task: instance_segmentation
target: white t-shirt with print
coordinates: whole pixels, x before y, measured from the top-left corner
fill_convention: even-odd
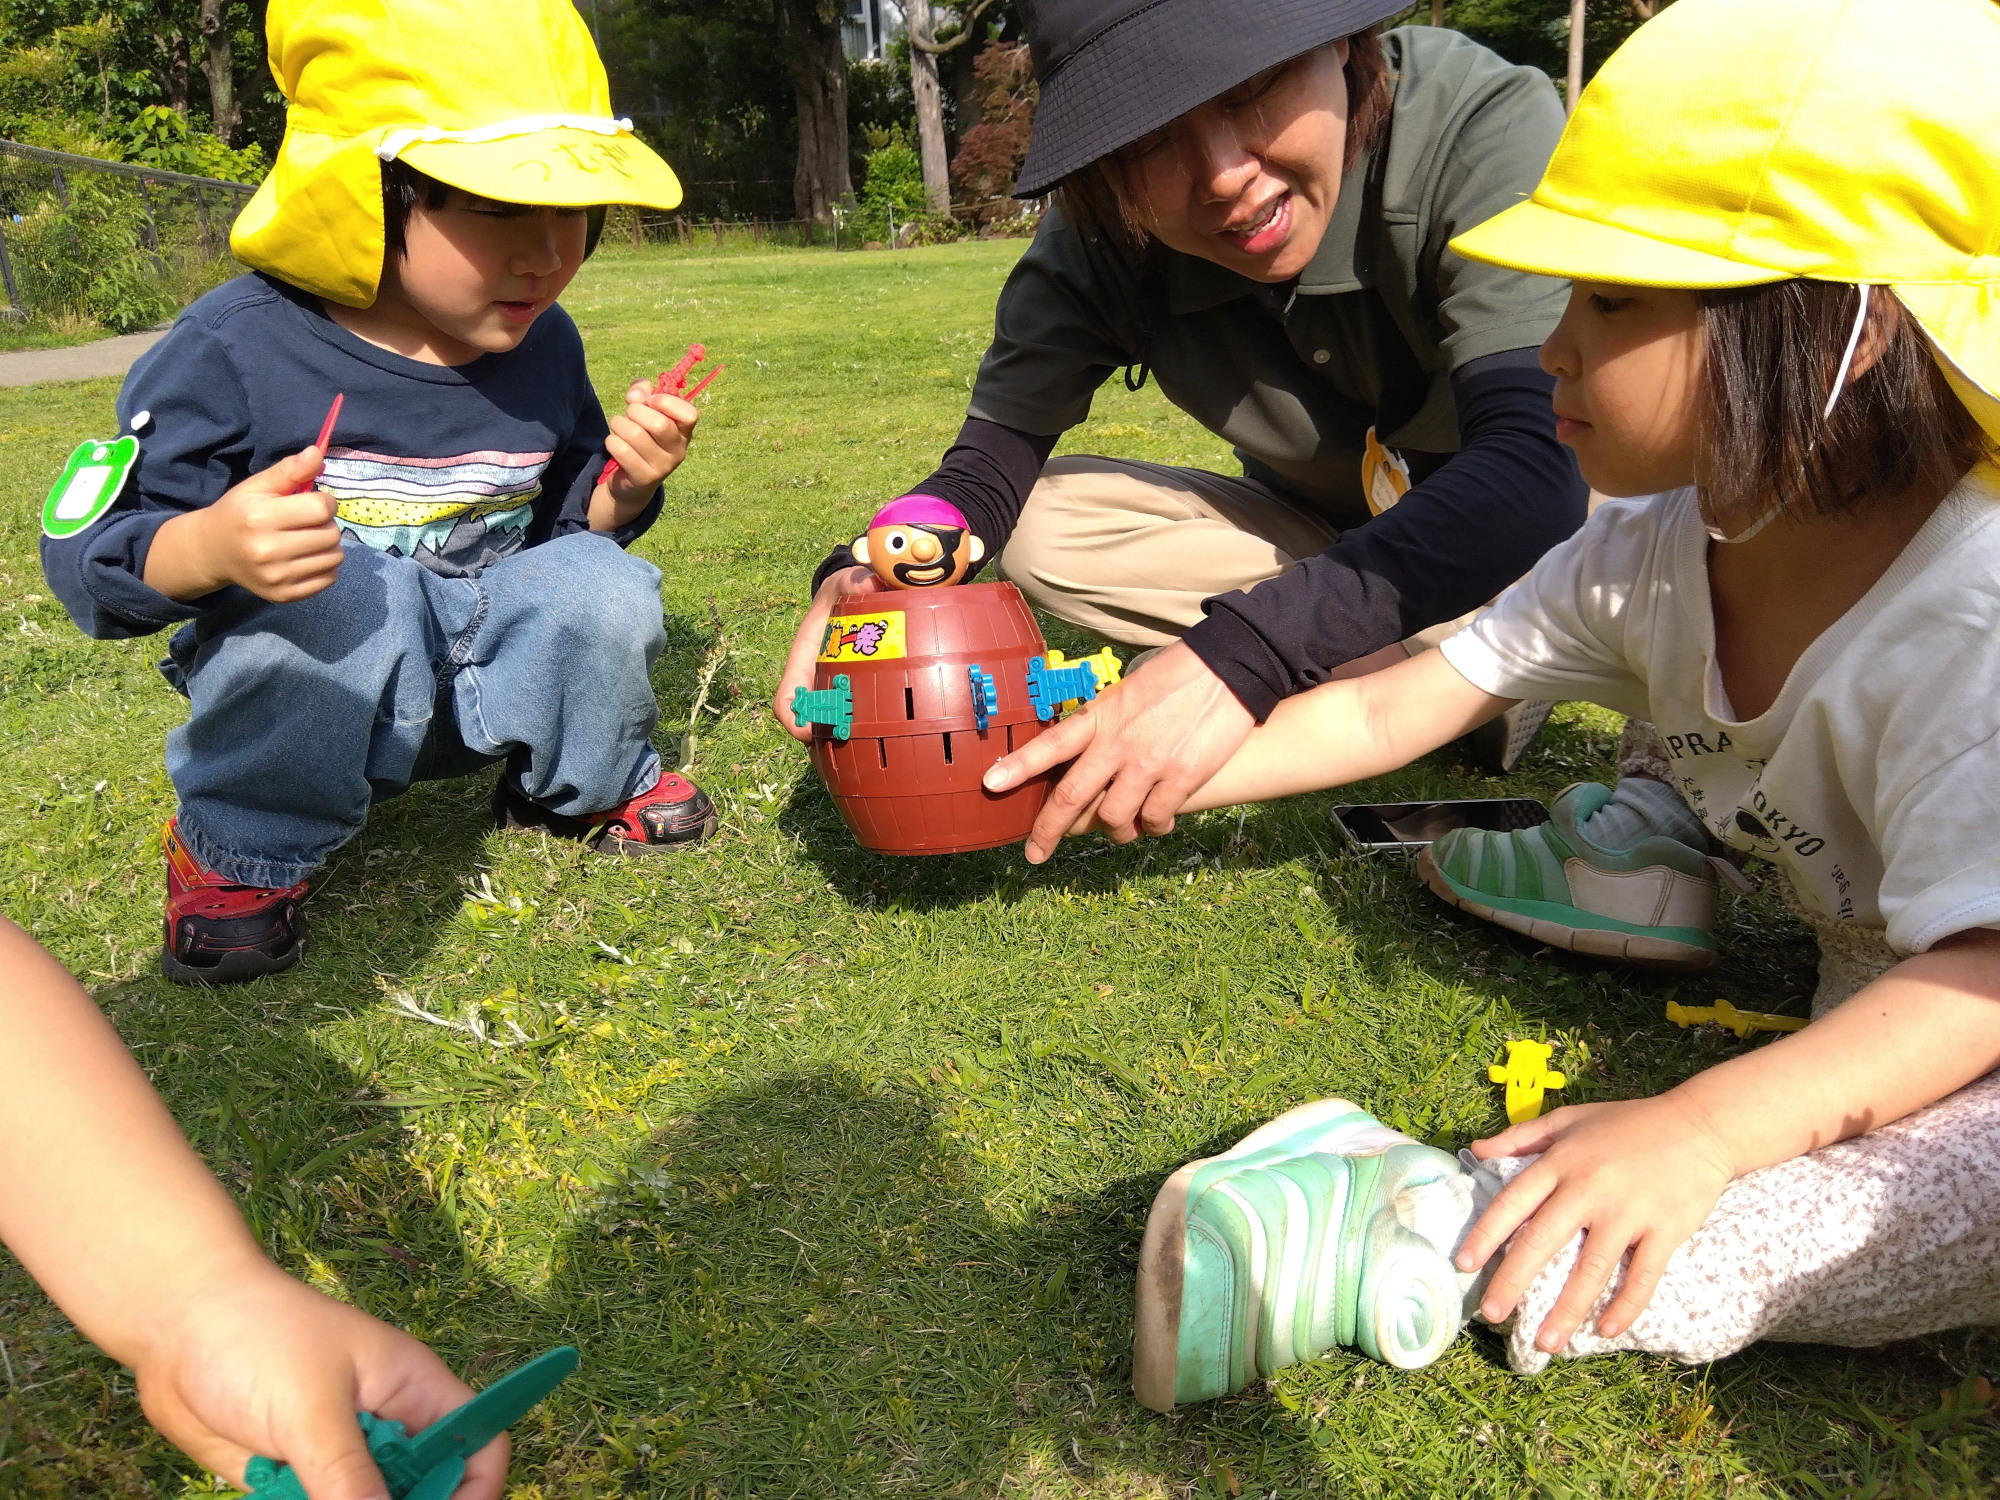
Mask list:
[[[1802,902],[1840,923],[1881,930],[1896,953],[1918,953],[1955,931],[2000,925],[2000,472],[1986,467],[1957,486],[1869,592],[1805,651],[1767,712],[1747,721],[1732,711],[1718,671],[1707,570],[1708,540],[1692,489],[1603,505],[1578,532],[1440,649],[1475,686],[1507,698],[1585,699],[1655,722],[1665,743],[1684,799],[1721,841],[1780,863]]]

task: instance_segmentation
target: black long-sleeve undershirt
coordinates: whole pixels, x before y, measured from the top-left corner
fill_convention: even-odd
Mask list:
[[[1517,350],[1473,361],[1453,376],[1462,448],[1384,513],[1344,532],[1332,548],[1249,590],[1204,600],[1206,615],[1183,638],[1261,722],[1282,698],[1327,681],[1334,668],[1476,608],[1528,571],[1543,554],[1576,531],[1585,518],[1589,493],[1571,453],[1556,441],[1551,377],[1540,369],[1534,350]]]
[[[1554,380],[1540,369],[1534,351],[1523,349],[1472,361],[1452,378],[1463,446],[1389,510],[1344,532],[1332,548],[1251,589],[1205,600],[1206,617],[1183,638],[1261,722],[1282,698],[1327,681],[1334,668],[1479,606],[1529,570],[1540,556],[1583,524],[1588,493],[1571,454],[1556,441],[1551,398]],[[947,499],[962,511],[992,558],[1002,551],[1057,439],[970,418],[937,470],[912,491]],[[814,590],[831,572],[854,562],[844,544],[814,573]]]

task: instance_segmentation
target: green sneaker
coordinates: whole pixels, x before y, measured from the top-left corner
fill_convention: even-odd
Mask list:
[[[1548,823],[1506,834],[1465,828],[1448,832],[1419,854],[1418,867],[1426,883],[1442,900],[1472,915],[1555,947],[1670,972],[1697,973],[1713,967],[1719,958],[1714,929],[1718,904],[1718,874],[1742,882],[1736,869],[1673,837],[1656,834],[1614,850],[1587,838],[1578,828],[1613,797],[1611,787],[1585,782],[1569,787],[1553,802]]]
[[[1287,1366],[1350,1344],[1388,1364],[1414,1369],[1432,1362],[1460,1331],[1476,1278],[1458,1274],[1449,1258],[1473,1218],[1473,1179],[1454,1157],[1395,1132],[1347,1101],[1329,1098],[1291,1110],[1219,1156],[1193,1162],[1173,1174],[1159,1192],[1149,1216],[1141,1252],[1135,1319],[1133,1387],[1138,1401],[1157,1410],[1228,1395]]]

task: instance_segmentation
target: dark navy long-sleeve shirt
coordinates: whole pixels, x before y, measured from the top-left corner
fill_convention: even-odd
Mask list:
[[[590,383],[578,331],[560,306],[542,313],[517,349],[448,368],[412,360],[363,341],[331,320],[316,298],[258,272],[227,282],[185,310],[166,337],[132,367],[117,402],[121,430],[138,435],[140,457],[120,496],[103,518],[70,538],[41,538],[42,565],[51,588],[83,631],[100,639],[138,636],[198,617],[230,596],[231,588],[189,603],[170,599],[143,582],[152,537],[168,520],[211,504],[237,483],[312,444],[336,392],[346,396],[319,485],[337,498],[343,536],[451,576],[468,576],[523,547],[589,527],[587,508],[605,459],[606,417]],[[657,491],[638,518],[609,535],[626,546],[648,528],[660,509]]]

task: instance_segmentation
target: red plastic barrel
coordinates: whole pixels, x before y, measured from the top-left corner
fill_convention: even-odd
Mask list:
[[[823,639],[812,686],[823,690],[844,674],[852,685],[853,719],[848,739],[835,739],[827,726],[815,726],[811,757],[844,820],[864,849],[890,855],[944,854],[1004,846],[1025,839],[1046,798],[1056,771],[995,796],[979,784],[988,766],[1050,727],[1038,721],[1027,693],[1027,662],[1047,647],[1020,590],[1007,582],[841,596]],[[997,706],[983,731],[977,727],[969,668],[976,664],[996,682]]]

